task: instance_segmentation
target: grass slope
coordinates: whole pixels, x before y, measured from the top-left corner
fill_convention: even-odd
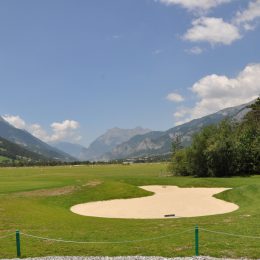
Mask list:
[[[109,256],[124,255],[190,256],[194,254],[194,227],[197,223],[201,228],[251,236],[260,236],[260,175],[248,178],[218,178],[166,177],[161,173],[165,171],[165,164],[144,164],[142,165],[120,166],[121,165],[99,166],[28,168],[8,168],[0,169],[0,238],[18,229],[25,233],[52,238],[81,241],[114,241],[147,239],[154,237],[167,236],[157,240],[120,244],[76,244],[46,241],[21,236],[22,257],[30,257],[52,255],[105,255]],[[229,187],[234,188],[216,196],[220,198],[237,203],[241,207],[237,211],[226,214],[193,218],[150,220],[110,219],[79,216],[70,212],[69,208],[75,204],[90,201],[147,196],[151,193],[138,188],[139,185],[155,185],[153,184],[170,185],[177,185],[183,187]],[[258,258],[260,254],[260,239],[227,236],[200,231],[200,254],[222,257],[243,257]],[[0,258],[15,258],[15,235],[4,239],[0,239]],[[187,230],[191,231],[178,235],[178,233]]]
[[[22,162],[35,161],[33,162],[42,161],[46,161],[50,159],[36,153],[32,152],[17,144],[11,142],[1,137],[0,138],[0,163],[4,162],[5,161],[12,161],[12,160],[17,162],[21,161]]]

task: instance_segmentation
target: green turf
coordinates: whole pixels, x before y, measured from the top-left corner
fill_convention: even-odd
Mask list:
[[[0,168],[0,237],[12,232],[13,236],[0,240],[0,258],[12,258],[16,256],[15,241],[15,230],[18,229],[25,233],[40,236],[59,239],[82,241],[115,241],[147,239],[166,235],[166,237],[154,240],[121,244],[73,244],[38,240],[22,236],[21,241],[22,257],[29,257],[55,255],[158,255],[171,257],[176,256],[194,256],[194,228],[197,223],[200,228],[237,234],[260,237],[260,176],[240,178],[209,178],[169,177],[165,176],[166,164],[142,164],[128,166],[115,165],[101,166],[14,168]],[[186,187],[229,187],[234,188],[217,195],[217,197],[237,203],[240,207],[237,211],[226,214],[193,218],[150,220],[113,219],[86,217],[77,215],[69,211],[70,206],[82,202],[143,196],[152,194],[137,187],[150,184],[175,185]],[[200,230],[200,254],[221,257],[239,257],[260,258],[260,238],[235,237],[210,233]],[[35,191],[45,189],[63,188],[74,186],[72,193],[52,196],[40,196]],[[177,234],[187,230],[191,230],[183,234]]]

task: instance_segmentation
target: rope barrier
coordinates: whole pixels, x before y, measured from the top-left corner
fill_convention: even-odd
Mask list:
[[[136,240],[115,241],[79,241],[67,240],[57,239],[42,237],[24,233],[22,232],[19,234],[29,237],[36,238],[36,239],[52,241],[57,242],[71,243],[80,244],[118,244],[139,242],[155,240],[159,239],[173,236],[193,231],[193,229],[190,229],[185,231],[173,234],[171,234],[163,236],[156,237],[144,239]]]
[[[16,241],[16,245],[17,257],[20,258],[21,256],[21,250],[20,235],[36,239],[50,241],[67,243],[82,244],[118,244],[131,243],[147,241],[156,240],[168,237],[177,236],[181,234],[187,233],[193,230],[194,229],[187,229],[187,230],[173,234],[173,233],[167,235],[155,237],[141,239],[135,240],[111,241],[81,241],[67,240],[44,237],[33,235],[21,232],[17,229],[15,235]],[[203,228],[199,228],[197,224],[195,227],[195,235],[194,246],[191,246],[192,249],[194,247],[196,256],[199,256],[199,248],[205,248],[209,246],[209,242],[201,245],[199,243],[199,230],[211,233],[230,236],[237,237],[245,238],[260,239],[260,236],[253,236],[238,234],[230,233],[219,231],[210,230]],[[0,237],[0,239],[6,238],[13,235],[11,233],[4,236]]]
[[[260,236],[252,236],[237,234],[229,233],[218,231],[214,231],[202,228],[199,229],[201,230],[212,233],[218,234],[231,236],[236,237],[252,238],[253,239],[260,239]]]

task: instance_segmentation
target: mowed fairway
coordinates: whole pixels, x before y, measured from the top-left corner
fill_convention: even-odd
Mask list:
[[[134,255],[187,256],[194,256],[194,228],[197,223],[200,229],[223,232],[245,236],[231,236],[224,234],[210,233],[204,230],[200,230],[200,255],[206,255],[222,257],[239,257],[260,258],[260,176],[240,178],[218,178],[165,177],[163,173],[166,168],[166,164],[141,164],[128,166],[119,165],[97,166],[62,167],[8,168],[0,168],[0,252],[0,258],[16,258],[15,237],[15,230],[18,229],[24,233],[42,237],[67,240],[104,242],[142,240],[128,243],[96,243],[82,244],[47,241],[21,235],[21,248],[23,257],[31,257],[53,255],[101,255],[105,256]],[[88,217],[75,214],[70,211],[70,207],[77,204],[93,201],[150,196],[151,192],[143,190],[137,187],[148,185],[176,185],[182,187],[222,187],[233,188],[215,196],[234,203],[240,207],[237,211],[220,215],[188,218],[166,219],[115,219]],[[13,236],[2,239],[1,238],[11,232]]]

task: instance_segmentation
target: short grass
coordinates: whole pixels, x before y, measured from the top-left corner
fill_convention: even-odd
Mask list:
[[[104,255],[108,256],[129,255],[156,255],[172,257],[177,256],[194,256],[194,228],[197,223],[200,228],[248,236],[260,237],[260,176],[240,178],[218,178],[168,177],[164,175],[166,164],[142,164],[128,166],[118,165],[98,166],[60,167],[10,168],[0,168],[0,252],[0,258],[12,258],[16,257],[15,240],[15,230],[18,229],[25,233],[50,238],[81,241],[114,241],[145,240],[140,242],[103,244],[99,243],[83,244],[77,244],[37,240],[37,239],[21,236],[22,257],[29,257],[55,255]],[[139,188],[137,186],[154,184],[165,185],[177,185],[183,187],[229,187],[234,188],[216,196],[225,200],[234,202],[240,206],[239,210],[228,214],[191,218],[151,220],[111,219],[79,216],[68,210],[74,204],[91,201],[146,196],[152,194]],[[260,238],[236,237],[211,233],[200,230],[200,254],[221,257],[239,257],[260,258]],[[3,239],[1,237],[12,232],[13,236]],[[154,237],[161,237],[160,239],[146,240]],[[188,232],[181,234],[177,234],[184,231]]]

